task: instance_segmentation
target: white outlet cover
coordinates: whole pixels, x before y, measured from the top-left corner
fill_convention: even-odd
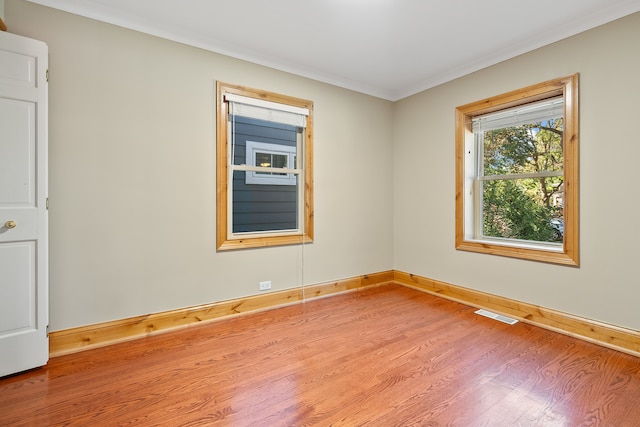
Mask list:
[[[267,290],[271,289],[271,281],[263,281],[259,282],[259,290]]]

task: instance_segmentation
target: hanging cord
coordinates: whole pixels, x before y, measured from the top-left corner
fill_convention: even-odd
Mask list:
[[[304,237],[301,245],[300,256],[299,258],[300,262],[300,269],[299,267],[300,274],[300,278],[302,297],[302,302],[305,303],[306,301],[305,284],[304,277],[304,273],[305,251],[305,246]],[[304,230],[303,232],[303,237],[304,235]]]

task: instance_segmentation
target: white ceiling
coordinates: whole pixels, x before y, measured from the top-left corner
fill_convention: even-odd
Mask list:
[[[640,0],[305,0],[29,0],[36,3],[271,67],[389,100],[397,100],[613,20],[640,11]]]

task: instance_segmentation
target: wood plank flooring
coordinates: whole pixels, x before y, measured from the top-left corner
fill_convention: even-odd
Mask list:
[[[243,316],[130,342],[52,359],[46,367],[0,379],[0,426],[492,426],[640,426],[640,358],[521,323],[512,326],[476,315],[473,308],[396,285],[386,285],[278,309]]]

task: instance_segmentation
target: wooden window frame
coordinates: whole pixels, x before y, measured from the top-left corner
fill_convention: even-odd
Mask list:
[[[313,102],[311,101],[238,85],[217,82],[217,147],[216,151],[217,159],[217,250],[226,250],[265,247],[309,243],[313,241],[314,231],[313,178]],[[228,227],[228,197],[229,193],[228,170],[228,123],[229,105],[224,96],[226,94],[233,94],[308,109],[309,113],[307,117],[303,143],[303,175],[304,196],[299,202],[299,208],[304,209],[303,216],[303,227],[298,233],[281,233],[274,232],[267,236],[263,234],[253,237],[248,233],[239,238],[229,238]]]
[[[456,249],[475,252],[571,266],[579,266],[579,131],[578,73],[573,75],[548,81],[458,107],[455,112],[456,140],[456,224],[455,245]],[[560,96],[564,98],[564,135],[563,139],[564,151],[564,232],[563,243],[560,250],[546,248],[542,245],[530,244],[519,244],[509,241],[497,243],[489,239],[471,239],[472,230],[465,229],[465,224],[469,227],[469,210],[467,192],[469,191],[465,169],[465,159],[469,153],[465,153],[465,145],[469,138],[473,138],[472,119],[478,116],[549,98]]]

